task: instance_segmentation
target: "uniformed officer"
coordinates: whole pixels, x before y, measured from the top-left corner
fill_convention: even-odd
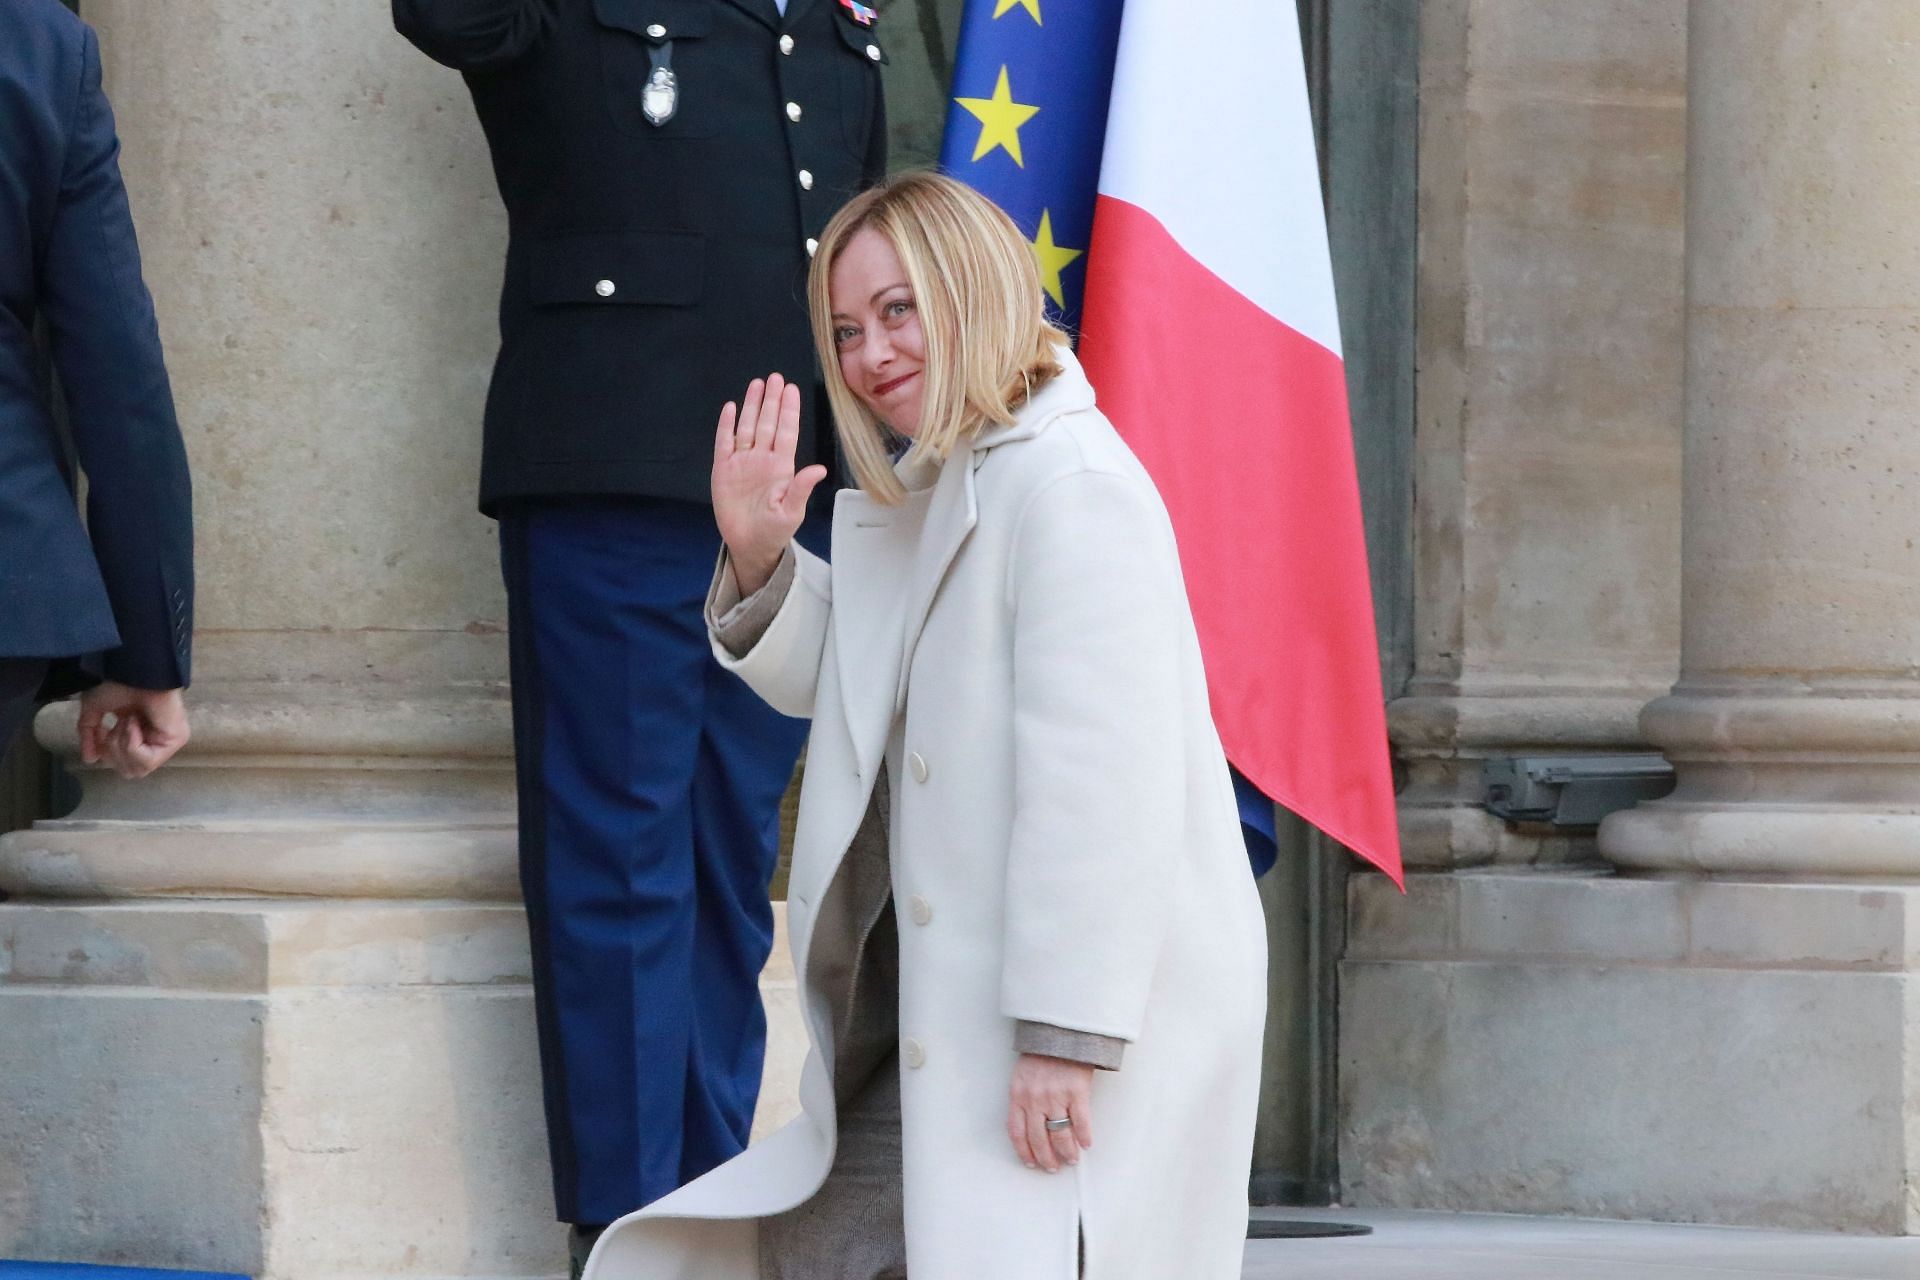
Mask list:
[[[522,877],[532,934],[539,1029],[557,1210],[582,1249],[599,1227],[724,1161],[746,1143],[766,1040],[756,981],[772,943],[768,885],[776,854],[778,810],[805,728],[774,713],[710,660],[701,605],[720,542],[707,504],[712,435],[719,408],[753,378],[776,371],[815,384],[802,427],[802,460],[830,462],[831,436],[816,379],[803,282],[814,239],[840,203],[882,175],[886,146],[875,13],[856,0],[392,0],[396,28],[429,56],[464,73],[488,141],[511,228],[499,322],[502,337],[485,413],[480,508],[498,518],[509,603]],[[802,535],[824,542],[824,518]]]

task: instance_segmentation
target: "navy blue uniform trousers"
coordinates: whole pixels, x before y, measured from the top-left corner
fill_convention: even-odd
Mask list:
[[[518,504],[500,516],[503,573],[508,591],[522,882],[530,926],[545,1099],[558,1218],[578,1224],[606,1223],[672,1190],[744,1149],[758,1092],[766,1032],[757,979],[770,951],[773,922],[768,890],[777,855],[779,805],[804,739],[806,723],[776,714],[710,655],[702,608],[720,544],[709,508],[670,500],[620,497]],[[802,532],[809,545],[824,542],[824,521]]]

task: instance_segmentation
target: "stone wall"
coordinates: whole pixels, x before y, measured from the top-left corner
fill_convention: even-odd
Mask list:
[[[1417,785],[1407,793],[1413,860],[1434,867],[1495,860],[1537,865],[1416,874],[1403,900],[1376,876],[1355,882],[1343,983],[1343,1176],[1354,1203],[1633,1217],[1901,1234],[1920,1230],[1920,1075],[1915,875],[1920,874],[1920,564],[1915,553],[1915,435],[1904,427],[1920,377],[1914,301],[1920,270],[1908,209],[1920,156],[1920,94],[1899,51],[1920,42],[1920,11],[1902,0],[1692,0],[1691,5],[1448,2],[1428,8],[1434,130],[1458,145],[1422,152],[1422,186],[1437,207],[1423,234],[1423,272],[1455,287],[1424,336],[1422,419],[1462,424],[1421,446],[1435,483],[1421,490],[1421,630],[1445,698],[1396,710]],[[1590,848],[1555,849],[1472,811],[1466,763],[1476,754],[1530,747],[1631,745],[1643,737],[1665,752],[1679,775],[1673,794],[1609,816]],[[1685,40],[1685,258],[1672,255],[1679,187],[1674,80]],[[1679,679],[1631,722],[1631,693],[1677,658]],[[1477,175],[1452,163],[1462,151],[1498,177],[1483,217]],[[1612,866],[1539,867],[1561,853],[1602,855]]]

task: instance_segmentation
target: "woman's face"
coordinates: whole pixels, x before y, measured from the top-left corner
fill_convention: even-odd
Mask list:
[[[828,281],[834,340],[841,373],[852,392],[876,417],[901,435],[912,438],[920,425],[923,401],[925,344],[915,300],[896,252],[882,234],[869,226],[851,237],[834,264]]]

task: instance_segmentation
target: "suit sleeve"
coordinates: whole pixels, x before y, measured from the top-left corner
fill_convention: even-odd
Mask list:
[[[1167,923],[1183,839],[1184,725],[1178,619],[1187,613],[1171,536],[1155,494],[1137,477],[1084,471],[1055,481],[1029,501],[1013,543],[1008,589],[1014,618],[1013,669],[1014,812],[1007,867],[1002,1012],[1012,1019],[1132,1042],[1140,1033]]]
[[[431,58],[463,73],[500,70],[533,52],[545,40],[553,24],[555,0],[391,0],[395,29]]]
[[[38,273],[38,285],[81,467],[88,478],[88,529],[120,634],[121,645],[102,656],[104,675],[135,687],[160,690],[185,686],[189,679],[193,582],[190,478],[151,299],[142,278],[136,235],[118,164],[119,145],[110,108],[102,90],[98,44],[88,28],[58,205]]]

